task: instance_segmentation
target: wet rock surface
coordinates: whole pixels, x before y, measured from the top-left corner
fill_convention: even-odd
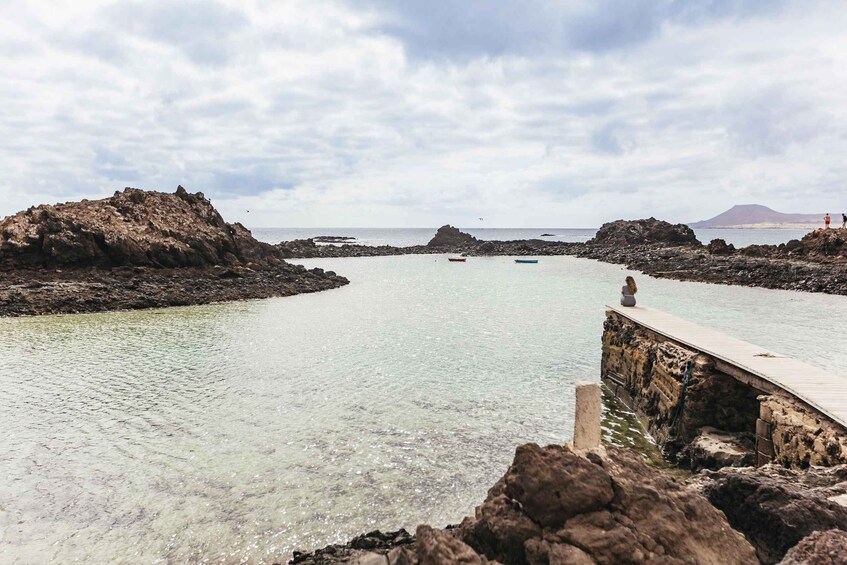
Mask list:
[[[814,532],[835,529],[847,530],[847,466],[824,468],[811,468],[805,471],[791,470],[772,464],[757,468],[725,469],[718,471],[705,471],[691,480],[694,487],[705,495],[711,503],[725,514],[731,526],[745,535],[755,546],[760,560],[764,563],[776,563],[804,538]]]
[[[457,528],[439,530],[424,526],[418,527],[415,542],[377,550],[368,555],[348,553],[354,542],[333,551],[330,562],[324,550],[307,555],[298,554],[292,563],[364,563],[414,564],[487,563],[546,565],[550,564],[687,563],[756,563],[754,548],[740,534],[729,527],[725,517],[700,495],[669,476],[647,466],[637,456],[623,450],[611,448],[606,452],[578,454],[566,447],[529,444],[517,448],[514,462],[502,479],[496,483],[481,506]]]
[[[347,284],[348,280],[330,272],[287,264],[276,247],[256,240],[243,225],[226,223],[202,193],[190,194],[181,185],[174,194],[128,188],[107,199],[35,207],[4,219],[0,227],[0,316],[76,313],[186,305],[287,295],[324,290]]]

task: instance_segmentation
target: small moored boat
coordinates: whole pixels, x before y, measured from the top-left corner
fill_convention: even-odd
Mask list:
[[[466,258],[462,257],[451,257],[447,259],[449,260],[447,261],[454,262],[466,262]]]
[[[539,262],[539,260],[537,259],[515,259],[515,263],[528,264],[534,264]]]

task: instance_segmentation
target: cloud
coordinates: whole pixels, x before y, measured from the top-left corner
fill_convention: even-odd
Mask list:
[[[593,225],[619,217],[656,216],[678,221],[708,216],[736,202],[757,200],[788,211],[829,209],[846,171],[836,158],[847,150],[847,114],[842,100],[847,80],[834,70],[847,66],[847,15],[836,2],[680,1],[604,0],[597,2],[348,2],[337,0],[178,2],[79,2],[70,7],[40,0],[11,0],[0,5],[0,187],[0,216],[37,203],[107,195],[126,185],[172,190],[179,184],[210,195],[228,218],[259,226],[432,226],[484,217],[490,225]]]

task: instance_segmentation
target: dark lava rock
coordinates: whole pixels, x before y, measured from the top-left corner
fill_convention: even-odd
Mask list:
[[[834,529],[825,532],[817,531],[804,538],[801,542],[787,552],[780,565],[847,565],[847,532],[838,529]]]
[[[637,220],[619,220],[603,224],[593,239],[589,240],[587,244],[615,244],[620,245],[661,244],[669,246],[691,245],[696,246],[700,245],[693,230],[685,224],[672,224],[652,218]]]
[[[705,472],[694,479],[710,502],[725,514],[731,526],[745,535],[755,546],[760,560],[765,563],[775,563],[784,557],[787,551],[813,532],[837,529],[847,530],[847,508],[832,498],[847,496],[847,466],[824,468],[811,468],[805,471],[795,471],[771,464],[759,468],[725,469],[715,472]]]
[[[202,193],[190,194],[181,185],[174,194],[128,188],[102,200],[39,206],[6,218],[0,224],[0,316],[14,316],[75,313],[177,306],[288,295],[325,290],[347,284],[347,279],[316,269],[308,272],[302,267],[286,263],[277,247],[257,241],[243,225],[226,223]]]
[[[796,253],[799,252],[805,255],[813,257],[832,258],[847,258],[847,230],[843,229],[824,229],[815,230],[804,236],[800,241],[800,246],[792,250]]]
[[[174,194],[128,188],[105,199],[34,207],[0,221],[0,265],[7,269],[26,268],[149,266],[166,268],[197,267],[253,262],[277,262],[280,255],[273,246],[256,241],[247,229],[239,224],[227,224],[202,193],[190,194],[181,185]]]
[[[474,246],[478,244],[479,240],[469,234],[462,232],[457,228],[448,225],[444,225],[438,229],[435,235],[427,244],[428,247],[441,248],[451,248],[471,245]]]
[[[736,250],[733,244],[727,244],[725,240],[720,238],[712,240],[707,246],[708,254],[715,255],[729,255],[734,254]]]

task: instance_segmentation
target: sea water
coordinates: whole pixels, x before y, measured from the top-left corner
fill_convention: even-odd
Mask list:
[[[284,298],[161,310],[0,320],[0,563],[90,562],[282,562],[293,550],[320,547],[370,530],[455,523],[470,514],[510,463],[516,446],[524,442],[560,443],[571,437],[574,383],[598,380],[604,303],[617,301],[626,269],[572,257],[542,257],[536,265],[517,265],[508,257],[470,258],[467,263],[449,263],[443,255],[302,261],[347,275],[352,284],[336,290]],[[847,344],[841,328],[847,316],[846,297],[652,279],[637,274],[640,304],[659,308],[847,376]]]

